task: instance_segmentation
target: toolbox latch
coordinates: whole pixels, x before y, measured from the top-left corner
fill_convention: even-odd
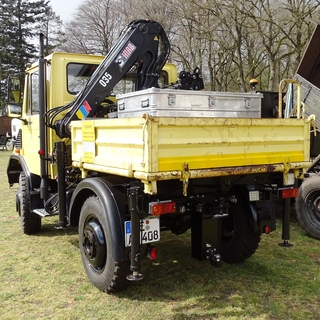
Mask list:
[[[215,97],[213,95],[209,95],[208,98],[208,104],[209,108],[213,108],[215,105]]]
[[[146,108],[149,107],[149,99],[143,99],[145,100],[141,100],[141,106],[142,108]]]
[[[119,111],[121,111],[125,110],[125,103],[124,102],[122,103],[118,103],[118,107]]]
[[[174,106],[176,103],[176,95],[174,94],[168,94],[168,105],[170,106]]]
[[[251,108],[251,98],[246,97],[245,100],[245,107],[247,108]]]

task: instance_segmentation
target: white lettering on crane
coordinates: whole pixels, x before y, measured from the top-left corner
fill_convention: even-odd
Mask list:
[[[124,49],[121,54],[126,60],[129,59],[129,58],[135,50],[137,48],[130,42],[128,42],[128,43]]]

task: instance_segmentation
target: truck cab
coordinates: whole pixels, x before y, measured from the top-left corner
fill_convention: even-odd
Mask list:
[[[89,78],[104,59],[102,56],[56,52],[45,58],[45,98],[46,110],[50,110],[67,105],[75,99],[77,95],[85,86]],[[22,111],[20,118],[22,122],[16,150],[25,159],[28,164],[26,166],[30,172],[40,176],[40,159],[38,153],[40,149],[39,138],[40,140],[39,123],[39,65],[37,61],[30,68],[26,69]],[[127,74],[115,87],[112,95],[106,97],[106,102],[104,108],[108,105],[116,102],[116,94],[131,92],[133,88],[134,75]],[[175,64],[167,63],[161,72],[159,82],[159,86],[164,86],[177,81],[177,72]],[[54,143],[60,139],[53,130],[46,130],[46,154],[51,153],[54,148]],[[49,177],[54,178],[56,174],[55,170],[55,166],[49,166]],[[67,111],[60,113],[59,118],[63,117]],[[104,114],[103,117],[108,117]]]

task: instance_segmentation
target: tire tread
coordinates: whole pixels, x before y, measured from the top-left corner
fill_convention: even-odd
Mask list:
[[[20,174],[19,181],[19,185],[21,194],[20,211],[20,225],[23,232],[25,234],[31,235],[36,233],[40,231],[41,229],[41,217],[39,216],[35,213],[30,211],[30,206],[29,193],[28,182],[26,178],[25,172],[21,172]]]

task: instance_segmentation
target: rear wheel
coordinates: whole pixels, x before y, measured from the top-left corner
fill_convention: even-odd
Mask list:
[[[19,202],[18,207],[20,218],[20,225],[23,233],[31,235],[36,233],[40,231],[41,227],[41,217],[33,212],[30,211],[29,188],[27,179],[25,173],[21,172],[19,177],[19,181],[18,202]]]
[[[221,219],[221,256],[223,260],[230,263],[235,262],[240,262],[245,260],[255,253],[255,251],[258,247],[260,240],[260,235],[253,231],[250,209],[241,192],[237,192],[236,195],[237,202],[233,203],[229,211],[229,217]]]
[[[91,283],[99,289],[107,292],[118,291],[122,289],[127,285],[126,276],[129,272],[129,261],[121,262],[117,262],[114,260],[111,236],[109,230],[109,225],[106,214],[98,197],[90,197],[85,202],[82,207],[80,214],[79,227],[79,244],[81,256],[84,268]]]
[[[316,239],[320,239],[320,176],[313,176],[306,179],[302,184],[299,189],[298,196],[296,199],[296,203],[295,207],[298,220],[301,226],[306,232],[310,236]]]

